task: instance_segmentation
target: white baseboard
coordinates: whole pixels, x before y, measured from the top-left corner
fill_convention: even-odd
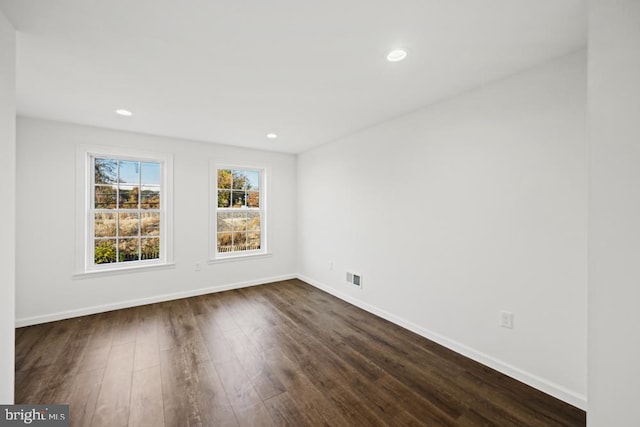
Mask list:
[[[332,295],[371,313],[433,341],[469,358],[526,384],[583,410],[587,409],[587,400],[585,396],[511,365],[456,341],[429,330],[407,320],[337,290],[304,275],[298,274],[297,278]]]
[[[107,304],[35,316],[16,319],[16,327],[21,327],[77,317],[120,309],[173,300],[185,298],[212,293],[271,283],[279,281],[292,279],[297,277],[296,274],[285,275],[265,278],[258,280],[241,282],[230,284],[197,289],[187,291],[161,295],[138,299],[130,300]]]

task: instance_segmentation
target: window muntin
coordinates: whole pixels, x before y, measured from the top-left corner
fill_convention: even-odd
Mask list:
[[[162,208],[164,200],[162,182],[163,162],[129,158],[121,158],[110,156],[90,155],[91,193],[89,210],[90,232],[87,251],[89,269],[119,268],[126,265],[155,264],[163,261],[163,213]]]
[[[219,258],[241,255],[247,255],[265,252],[264,201],[264,171],[260,169],[219,167],[216,170],[216,194],[217,200],[216,209],[215,252],[214,257]]]

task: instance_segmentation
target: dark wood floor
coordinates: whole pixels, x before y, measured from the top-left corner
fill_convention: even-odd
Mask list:
[[[310,426],[408,426],[417,425],[438,426],[523,425],[530,426],[585,425],[585,413],[425,339],[359,309],[299,281],[290,281],[127,309],[17,329],[16,334],[16,403],[70,403],[71,425],[80,426],[248,426],[271,425]]]

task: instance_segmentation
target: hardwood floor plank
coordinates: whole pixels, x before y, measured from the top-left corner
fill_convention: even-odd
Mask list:
[[[316,384],[320,384],[325,395],[342,414],[350,424],[369,425],[385,425],[388,420],[395,418],[402,419],[403,424],[415,424],[416,420],[401,410],[391,405],[383,406],[374,404],[372,400],[375,391],[370,389],[364,390],[357,387],[359,380],[367,381],[342,361],[331,349],[325,346],[313,337],[297,333],[294,328],[287,328],[285,334],[289,335],[290,341],[282,346],[286,354],[300,366],[305,374]]]
[[[146,337],[143,339],[136,340],[135,345],[134,367],[134,371],[159,366],[160,364],[160,355],[158,339],[151,337]]]
[[[296,403],[300,409],[319,425],[333,426],[336,425],[349,425],[344,418],[330,403],[323,394],[305,374],[301,372],[300,368],[286,356],[277,350],[270,350],[265,353],[267,362],[271,370],[285,387],[289,394],[296,397]]]
[[[16,334],[16,403],[69,403],[72,426],[255,426],[259,425],[300,426],[482,426],[585,426],[586,413],[424,338],[348,304],[296,279],[276,283],[121,310],[17,329]]]
[[[519,397],[498,391],[493,385],[477,378],[469,373],[456,376],[456,382],[477,396],[472,406],[476,415],[498,417],[506,422],[512,422],[528,424],[532,426],[552,426],[563,425],[556,422],[555,417],[536,410],[521,402]]]
[[[138,308],[139,314],[137,318],[138,324],[136,330],[134,364],[134,371],[154,367],[159,367],[160,363],[160,347],[158,333],[159,322],[152,306],[143,306]]]
[[[366,408],[367,412],[375,413],[378,418],[394,425],[417,425],[426,420],[442,426],[453,425],[453,420],[428,402],[416,395],[412,395],[409,389],[396,382],[392,384],[400,386],[395,388],[395,393],[380,393],[380,389],[388,391],[391,377],[383,372],[376,379],[376,387],[372,387],[365,370],[363,374],[354,366],[349,363],[352,358],[342,359],[343,352],[324,346],[315,337],[299,335],[293,338],[304,348],[295,351],[307,355],[311,360],[303,365],[308,369],[312,366],[317,370],[321,370],[341,384],[345,385],[343,393],[349,393],[351,397],[359,400]],[[419,411],[416,417],[402,408],[406,405],[407,395],[418,401],[418,408],[428,408],[428,411]],[[312,372],[313,377],[323,382],[322,376]],[[386,382],[382,383],[383,375]],[[360,413],[366,414],[361,408]],[[294,331],[293,327],[287,331]]]
[[[203,339],[204,344],[207,350],[210,360],[215,363],[219,363],[229,361],[233,359],[235,355],[224,333],[213,319],[203,314],[195,316],[196,323]]]
[[[164,420],[164,411],[162,393],[161,373],[159,364],[145,368],[134,370],[131,389],[131,399],[128,423],[129,427],[161,427],[165,425]]]
[[[108,360],[110,347],[104,348],[90,348],[90,346],[87,346],[84,351],[81,359],[78,363],[78,372],[82,372],[93,371],[102,368],[102,369],[106,368]]]
[[[262,404],[262,400],[249,380],[238,361],[236,359],[215,365],[215,368],[224,387],[231,404],[236,414],[240,410]]]
[[[16,371],[20,371],[25,370],[34,365],[33,357],[39,354],[39,349],[42,345],[41,344],[42,339],[47,336],[55,325],[54,322],[21,328],[17,330],[15,338],[15,367]]]
[[[162,309],[162,304],[149,304],[135,308],[138,313],[136,321],[137,321],[136,328],[136,341],[148,338],[158,339],[158,330],[161,319],[160,313]]]
[[[276,377],[269,367],[263,353],[246,352],[239,355],[238,359],[253,386],[263,401],[283,393],[287,390]]]
[[[162,310],[158,334],[160,349],[180,348],[186,353],[193,354],[198,362],[209,360],[209,355],[202,336],[199,331],[196,319],[191,311],[190,306],[187,300],[176,300],[167,302],[166,309]]]
[[[224,387],[216,370],[211,362],[207,361],[197,365],[196,376],[198,380],[198,405],[203,415],[204,426],[237,426],[238,422]]]
[[[56,322],[48,331],[46,335],[42,330],[39,335],[38,342],[46,341],[46,345],[34,345],[25,353],[21,353],[16,359],[16,364],[17,370],[22,370],[51,365],[64,351],[69,341],[75,330],[74,325],[80,319],[69,319]]]
[[[396,405],[412,417],[427,425],[450,426],[457,425],[459,418],[453,418],[442,410],[438,405],[424,398],[409,387],[401,382],[391,375],[387,374],[375,381],[375,387],[382,396],[383,402],[379,405],[385,405],[384,396],[386,398],[388,406],[388,401],[395,402]],[[404,417],[401,413],[400,417]]]
[[[283,392],[264,401],[265,405],[273,420],[275,425],[279,426],[298,427],[313,426],[314,424],[313,420],[309,419],[306,414],[297,407],[294,401],[290,396],[288,392]]]
[[[244,427],[270,427],[275,426],[270,414],[267,410],[263,403],[259,405],[239,410],[236,414],[239,426]]]
[[[234,413],[221,382],[210,361],[198,362],[196,355],[182,347],[168,349],[161,352],[162,393],[164,405],[165,425],[170,426],[195,425],[216,425],[233,426],[237,425]]]
[[[255,389],[252,382],[246,375],[239,361],[234,359],[230,361],[214,365],[219,375],[220,379],[226,391],[237,420],[240,426],[272,426],[274,425],[269,414],[264,405],[263,401],[258,393]]]
[[[202,425],[202,420],[198,406],[197,387],[194,379],[197,363],[193,354],[188,354],[181,348],[174,347],[160,351],[162,388],[162,392],[164,407],[164,415],[165,425],[169,426],[192,425]]]
[[[91,423],[92,426],[126,426],[128,422],[130,406],[130,399],[133,369],[133,365],[135,346],[135,342],[129,342],[124,344],[114,345],[111,349],[106,369],[105,370],[96,404],[96,408]]]
[[[111,311],[92,315],[86,317],[92,318],[93,322],[94,333],[91,338],[88,344],[88,349],[95,349],[104,350],[108,353],[112,343],[115,331],[114,326],[117,315],[117,311]]]
[[[105,368],[100,368],[93,371],[87,371],[79,372],[72,381],[72,388],[67,400],[64,403],[69,405],[70,426],[75,426],[82,427],[91,425],[102,381],[104,376]],[[47,403],[45,400],[40,403]]]
[[[235,329],[233,330],[227,330],[223,332],[227,345],[227,349],[233,353],[236,358],[246,353],[254,354],[259,352],[259,348],[249,339],[242,329]]]
[[[302,324],[305,328],[313,331],[313,336],[322,341],[329,347],[334,347],[336,343],[342,341],[371,361],[402,382],[408,384],[425,399],[437,407],[451,419],[456,419],[463,413],[467,403],[474,399],[463,389],[452,390],[449,386],[447,379],[438,375],[438,369],[433,369],[432,364],[418,365],[404,353],[395,351],[394,346],[386,342],[384,338],[373,336],[369,334],[362,334],[362,330],[355,330],[351,328],[345,328],[344,322],[339,322],[333,329],[329,327],[335,322],[334,318],[325,318],[319,310],[315,312],[308,306],[302,307],[301,311],[287,304],[284,300],[287,288],[280,292],[269,291],[281,310],[289,315],[296,324]],[[316,313],[312,317],[307,313]]]
[[[135,343],[137,331],[139,325],[138,320],[138,314],[143,309],[137,308],[130,308],[114,311],[115,317],[113,328],[113,345],[118,345],[133,342]]]
[[[35,367],[30,369],[18,370],[15,373],[15,399],[16,403],[21,403],[44,402],[43,395],[50,380],[50,376],[52,371],[51,365]]]
[[[237,329],[237,325],[222,303],[222,299],[225,295],[215,295],[205,295],[203,298],[203,302],[206,306],[206,312],[210,318],[214,320],[218,326],[223,331]]]
[[[54,403],[63,403],[68,401],[72,388],[73,382],[81,366],[81,362],[84,357],[88,342],[94,331],[91,327],[94,319],[86,319],[80,318],[75,323],[72,333],[65,351],[58,356],[53,363],[49,381],[46,389],[40,399],[43,401]]]

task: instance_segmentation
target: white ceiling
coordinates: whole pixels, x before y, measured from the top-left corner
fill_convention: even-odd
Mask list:
[[[18,114],[146,133],[295,153],[300,152],[401,114],[584,47],[586,43],[585,0],[326,0],[314,2],[302,0],[0,0],[0,7],[18,30]],[[401,45],[410,53],[404,62],[390,63],[384,59],[387,51]],[[113,114],[115,108],[128,108],[135,113],[129,119]],[[265,134],[272,131],[281,135],[276,141],[265,139]]]

